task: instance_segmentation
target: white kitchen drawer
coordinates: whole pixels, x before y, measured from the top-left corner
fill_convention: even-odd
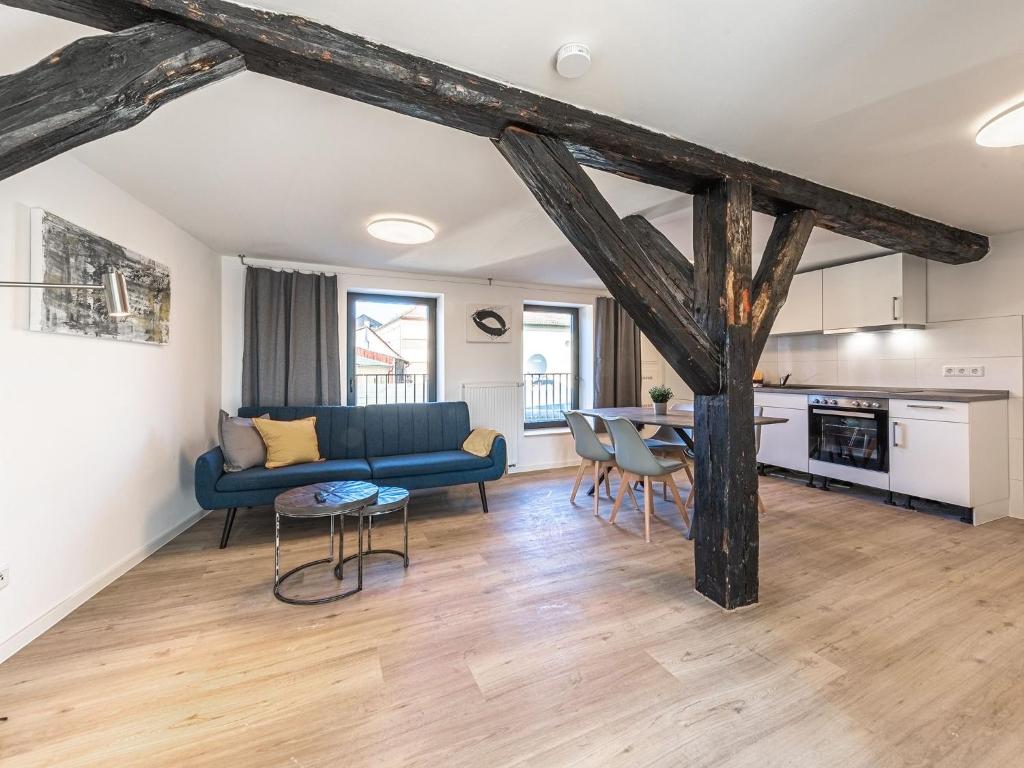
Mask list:
[[[778,408],[799,409],[807,409],[807,396],[804,394],[786,394],[771,392],[761,392],[756,389],[754,391],[754,399],[755,405]]]
[[[958,422],[963,423],[969,422],[969,403],[902,400],[889,400],[889,411],[890,419],[897,418],[906,418],[933,421]]]

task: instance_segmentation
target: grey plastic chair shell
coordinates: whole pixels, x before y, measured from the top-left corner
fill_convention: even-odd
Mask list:
[[[761,441],[761,430],[762,428],[760,424],[755,424],[755,457],[759,453]],[[755,406],[754,411],[754,415],[755,419],[761,417],[763,414],[763,406]]]
[[[624,418],[607,418],[605,422],[613,440],[616,462],[622,471],[645,477],[658,477],[674,472],[682,467],[682,461],[658,459],[647,446],[632,422]]]
[[[565,411],[564,415],[568,424],[574,440],[575,451],[581,458],[599,462],[610,462],[615,460],[615,454],[613,449],[601,442],[591,425],[585,416],[578,411]]]

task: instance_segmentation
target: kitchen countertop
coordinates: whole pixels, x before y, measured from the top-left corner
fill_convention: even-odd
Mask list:
[[[771,386],[756,387],[754,391],[803,395],[824,395],[842,397],[870,396],[889,399],[923,401],[960,402],[965,403],[1008,399],[1010,393],[1005,390],[952,389],[904,388],[863,387],[836,385],[792,385],[787,387]]]

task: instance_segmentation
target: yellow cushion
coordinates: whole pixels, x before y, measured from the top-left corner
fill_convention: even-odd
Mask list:
[[[475,428],[463,443],[462,449],[467,452],[480,457],[485,457],[489,455],[494,441],[501,434],[493,429]]]
[[[267,447],[267,458],[265,466],[269,469],[278,468],[297,464],[322,461],[319,451],[315,428],[316,416],[292,421],[276,421],[264,418],[252,418],[253,423]]]

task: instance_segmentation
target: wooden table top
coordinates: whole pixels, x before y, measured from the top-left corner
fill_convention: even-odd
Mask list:
[[[616,407],[579,409],[585,415],[606,418],[622,417],[639,424],[666,426],[690,429],[694,429],[694,414],[692,410],[680,411],[669,410],[664,416],[655,414],[652,405],[643,407]],[[789,422],[787,418],[761,416],[754,419],[756,425],[769,425]]]

